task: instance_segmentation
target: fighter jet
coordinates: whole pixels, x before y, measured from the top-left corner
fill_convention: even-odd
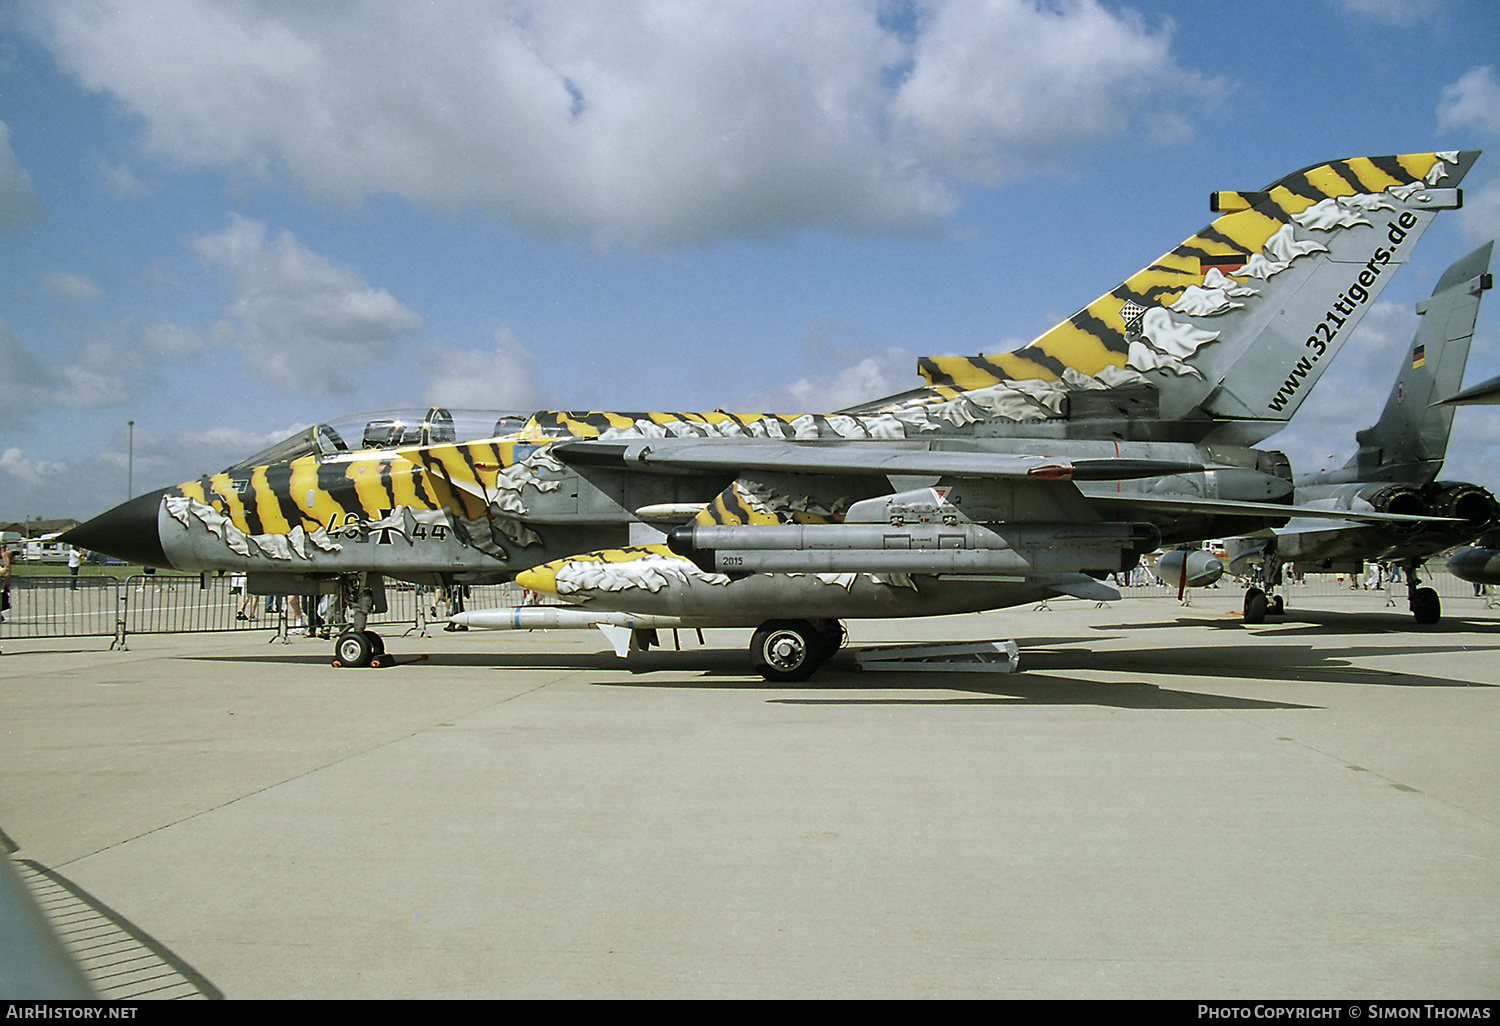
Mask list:
[[[1500,584],[1500,530],[1486,532],[1475,540],[1473,544],[1459,549],[1452,554],[1446,563],[1449,573],[1465,581],[1484,586]],[[1500,377],[1492,377],[1435,404],[1447,406],[1500,404]]]
[[[1117,597],[1101,579],[1167,542],[1247,532],[1288,518],[1293,488],[1286,457],[1250,447],[1283,427],[1438,212],[1461,205],[1460,182],[1479,154],[1473,150],[1344,159],[1305,168],[1254,192],[1215,192],[1212,223],[1030,343],[1008,354],[919,359],[922,387],[832,413],[530,412],[481,422],[441,409],[318,425],[225,471],[137,497],[70,532],[70,543],[177,570],[245,570],[253,593],[342,588],[352,623],[335,644],[337,662],[366,665],[382,650],[363,617],[381,604],[385,578],[428,584],[511,581],[578,606],[579,620],[648,630],[656,626],[751,626],[751,660],[767,679],[802,680],[839,647],[845,618],[921,616],[1006,607],[1060,595]],[[1374,511],[1338,515],[1397,523],[1405,514]]]
[[[1493,521],[1499,508],[1488,490],[1473,484],[1437,480],[1446,452],[1455,410],[1450,405],[1432,402],[1433,396],[1453,393],[1462,381],[1482,293],[1494,284],[1489,269],[1493,241],[1453,264],[1439,280],[1431,297],[1416,306],[1422,317],[1417,333],[1401,357],[1401,366],[1379,421],[1356,435],[1361,447],[1342,469],[1296,477],[1296,504],[1325,513],[1331,510],[1373,510],[1432,515],[1430,523],[1360,524],[1296,519],[1264,536],[1228,539],[1231,572],[1250,573],[1271,590],[1281,583],[1283,563],[1295,563],[1299,570],[1359,574],[1366,561],[1396,561],[1406,574],[1410,607],[1418,623],[1431,624],[1440,619],[1440,600],[1435,590],[1421,585],[1418,568],[1429,556],[1473,537]],[[1284,596],[1269,597],[1258,585],[1245,594],[1244,619],[1260,623],[1268,612],[1283,613]]]

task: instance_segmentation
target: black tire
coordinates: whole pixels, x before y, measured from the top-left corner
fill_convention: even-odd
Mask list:
[[[815,625],[819,644],[818,657],[818,662],[822,663],[837,653],[843,646],[847,639],[847,632],[844,625],[841,621],[822,621]]]
[[[370,640],[373,654],[377,656],[385,653],[385,646],[382,637],[373,631],[366,630],[362,633]]]
[[[768,621],[755,632],[750,647],[752,661],[757,672],[766,680],[780,682],[804,681],[811,676],[821,662],[825,644],[813,625],[805,621]]]
[[[1441,605],[1439,596],[1433,588],[1417,588],[1411,597],[1410,608],[1418,624],[1435,624],[1439,622],[1441,617]]]
[[[367,632],[347,631],[340,635],[336,643],[335,652],[335,663],[340,666],[360,668],[368,667],[375,653],[373,645]]]
[[[1266,616],[1268,605],[1265,593],[1257,588],[1251,588],[1245,593],[1243,613],[1243,622],[1250,624],[1259,624],[1264,622]]]
[[[1268,614],[1274,616],[1283,616],[1285,612],[1284,598],[1278,595],[1270,599],[1268,605]]]

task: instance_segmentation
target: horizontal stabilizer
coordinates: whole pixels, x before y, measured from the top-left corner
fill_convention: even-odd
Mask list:
[[[1447,398],[1431,404],[1435,406],[1482,405],[1500,404],[1500,375],[1463,390]]]

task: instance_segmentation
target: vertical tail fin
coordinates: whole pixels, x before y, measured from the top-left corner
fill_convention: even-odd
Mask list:
[[[1454,413],[1454,406],[1430,406],[1436,400],[1456,393],[1462,380],[1482,294],[1493,283],[1488,271],[1494,242],[1490,242],[1453,264],[1441,277],[1431,297],[1416,305],[1422,321],[1408,351],[1404,353],[1399,373],[1378,423],[1356,434],[1361,447],[1344,469],[1356,471],[1359,481],[1397,480],[1417,485],[1434,481],[1445,457]]]
[[[1028,379],[1061,383],[1070,390],[1145,383],[1158,389],[1160,418],[1241,422],[1235,440],[1252,443],[1276,431],[1290,416],[1439,210],[1461,206],[1460,182],[1480,153],[1475,150],[1342,159],[1303,169],[1254,192],[1217,192],[1210,206],[1221,216],[1166,254],[1021,349],[995,356],[922,358],[918,370],[930,385],[972,390]]]

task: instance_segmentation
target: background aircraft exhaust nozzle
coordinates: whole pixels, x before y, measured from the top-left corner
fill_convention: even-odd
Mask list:
[[[1416,488],[1404,485],[1393,485],[1370,494],[1367,500],[1377,512],[1404,515],[1420,516],[1431,512],[1421,494]]]
[[[1205,587],[1216,583],[1222,576],[1224,569],[1222,562],[1210,552],[1202,550],[1177,550],[1166,551],[1156,562],[1156,574],[1164,583],[1177,588],[1183,587],[1184,569],[1186,573],[1186,587]]]
[[[1319,497],[1314,504],[1337,510],[1364,511],[1418,517],[1437,515],[1430,507],[1428,498],[1421,489],[1407,484],[1373,483],[1364,482],[1339,485],[1317,490]],[[1379,525],[1378,531],[1390,537],[1402,537],[1419,533],[1425,527],[1419,520],[1399,523],[1387,522]],[[1299,488],[1299,495],[1305,493]]]
[[[1429,515],[1433,513],[1427,501],[1418,489],[1405,485],[1392,485],[1367,496],[1367,501],[1376,512],[1416,516]],[[1421,530],[1421,524],[1412,523],[1403,525],[1391,525],[1385,529],[1394,534],[1414,534]]]
[[[1462,526],[1452,525],[1451,530],[1459,537],[1467,537],[1493,523],[1500,514],[1500,505],[1489,491],[1481,486],[1465,483],[1437,482],[1438,494],[1431,500],[1430,511],[1433,516],[1451,517],[1463,521]]]

